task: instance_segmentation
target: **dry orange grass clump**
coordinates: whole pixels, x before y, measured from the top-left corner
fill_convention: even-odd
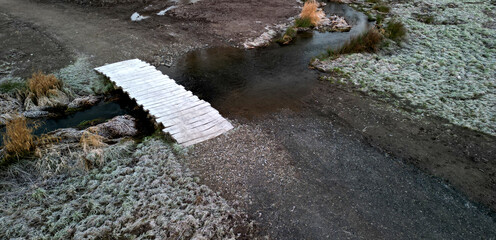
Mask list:
[[[97,162],[89,160],[86,156],[82,156],[82,162],[83,166],[86,170],[90,170],[96,164],[101,166],[104,162],[104,156],[102,147],[107,146],[104,142],[104,138],[98,134],[98,130],[94,128],[90,128],[86,131],[84,131],[80,139],[80,144],[83,148],[84,153],[87,154],[91,153],[91,152],[95,154],[97,158]]]
[[[28,87],[31,92],[35,93],[36,96],[42,96],[47,95],[47,92],[52,89],[60,89],[63,83],[52,74],[48,75],[44,74],[40,71],[39,71],[35,73],[33,73],[32,77],[28,79]]]
[[[300,14],[300,18],[303,19],[309,19],[313,26],[318,26],[320,23],[322,18],[325,17],[325,13],[321,10],[318,9],[319,3],[315,0],[310,0],[306,1]]]
[[[84,131],[80,139],[80,144],[83,148],[84,153],[85,152],[89,152],[91,149],[95,148],[99,148],[105,145],[103,137],[99,135],[98,134],[96,129],[90,127],[87,131]]]
[[[21,158],[24,154],[28,153],[34,146],[34,138],[32,134],[32,129],[27,126],[26,118],[22,116],[19,116],[11,120],[6,123],[6,132],[3,137],[4,143],[4,148],[7,153],[7,157],[16,157],[17,159]]]

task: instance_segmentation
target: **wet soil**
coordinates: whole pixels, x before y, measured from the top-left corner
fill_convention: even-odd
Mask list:
[[[304,107],[298,111],[284,110],[250,120],[237,119],[240,124],[232,133],[195,146],[192,156],[185,159],[189,166],[200,175],[204,182],[230,200],[240,203],[271,237],[278,239],[362,239],[396,239],[401,238],[462,239],[484,237],[490,238],[496,235],[496,217],[494,211],[476,202],[481,202],[494,209],[494,175],[478,170],[494,171],[494,137],[484,136],[459,127],[448,126],[441,120],[428,118],[418,121],[369,97],[357,94],[322,81],[304,101]],[[484,163],[475,163],[473,158],[486,159]]]
[[[362,135],[368,143],[421,169],[426,172],[444,180],[465,194],[473,201],[481,203],[496,211],[496,137],[469,129],[453,125],[444,119],[427,116],[419,119],[389,107],[385,107],[384,103],[346,90],[341,87],[329,87],[327,82],[323,82],[314,91],[307,103],[315,113],[337,119],[345,123],[349,128],[354,129]]]

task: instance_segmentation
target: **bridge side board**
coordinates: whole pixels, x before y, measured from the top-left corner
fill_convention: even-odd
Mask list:
[[[132,59],[95,68],[97,72],[108,77],[110,81],[120,88],[133,99],[159,123],[165,127],[162,131],[169,134],[182,146],[190,146],[216,137],[234,128],[231,123],[220,115],[221,114],[208,103],[200,99],[149,64],[138,59]]]

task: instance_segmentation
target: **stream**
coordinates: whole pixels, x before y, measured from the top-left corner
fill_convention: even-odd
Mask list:
[[[324,9],[328,16],[333,15],[344,16],[352,28],[350,32],[331,32],[321,33],[316,31],[299,33],[296,38],[291,44],[282,46],[274,42],[266,47],[248,50],[231,47],[219,47],[197,50],[188,54],[181,59],[172,67],[158,67],[159,70],[168,75],[200,98],[208,102],[224,116],[233,117],[239,116],[248,117],[273,111],[282,108],[297,109],[300,105],[300,99],[309,93],[318,80],[318,73],[307,68],[312,57],[319,55],[329,48],[337,49],[353,36],[363,33],[369,26],[366,16],[345,4],[327,3]],[[78,126],[81,122],[96,119],[109,119],[115,116],[131,113],[132,106],[126,106],[121,102],[102,102],[86,110],[74,113],[61,118],[41,120],[41,125],[34,133],[38,135],[61,128],[74,127]],[[129,99],[124,101],[129,105]]]

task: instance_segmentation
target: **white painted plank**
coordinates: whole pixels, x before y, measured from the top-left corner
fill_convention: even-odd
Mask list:
[[[156,120],[164,125],[164,132],[168,131],[181,145],[188,146],[215,137],[231,129],[232,125],[225,119],[208,103],[195,96],[173,80],[145,62],[135,59],[106,65],[94,69],[106,76],[132,98],[147,111],[156,118]]]
[[[204,135],[199,137],[187,140],[179,143],[184,146],[188,146],[204,141],[214,138],[226,132],[225,128],[231,126],[229,130],[233,128],[228,121],[225,121],[224,123],[217,128],[211,128],[203,132]]]
[[[139,61],[128,61],[130,62],[125,62],[113,64],[106,65],[95,69],[98,71],[99,71],[107,73],[111,73],[128,68],[138,68],[142,67],[151,66],[151,65],[145,62]]]

